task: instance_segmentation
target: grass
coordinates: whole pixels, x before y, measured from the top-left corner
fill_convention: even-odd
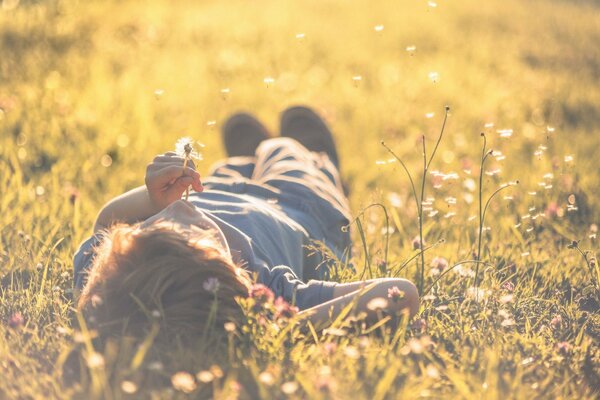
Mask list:
[[[423,1],[337,3],[332,1],[131,2],[22,1],[13,10],[5,0],[0,15],[0,398],[183,398],[187,397],[340,398],[595,398],[600,382],[600,329],[596,232],[599,218],[597,150],[599,137],[600,12],[593,1],[439,1],[436,8]],[[223,156],[218,129],[229,113],[250,108],[275,131],[278,111],[297,102],[317,106],[329,120],[339,144],[343,175],[352,190],[351,203],[359,222],[353,226],[355,273],[338,269],[335,278],[345,282],[363,276],[405,276],[430,288],[417,319],[393,331],[386,324],[371,329],[352,316],[337,322],[326,332],[303,331],[293,324],[260,325],[260,316],[249,314],[249,323],[192,349],[176,345],[164,355],[148,341],[112,343],[99,355],[91,340],[93,333],[79,330],[73,306],[71,257],[80,241],[88,235],[99,207],[113,196],[142,183],[146,163],[185,135],[206,143],[201,173]],[[406,173],[381,144],[382,140],[398,155],[418,183],[423,179],[422,134],[428,150],[435,148],[446,105],[451,107],[442,141],[426,177],[424,205],[415,204]],[[482,181],[483,201],[504,182],[520,180],[490,202],[483,226],[478,200],[483,131],[494,154],[487,159]],[[478,287],[474,287],[474,264],[460,264],[439,278],[430,264],[438,256],[452,265],[479,257]],[[424,263],[411,242],[420,234],[419,213],[425,246]]]

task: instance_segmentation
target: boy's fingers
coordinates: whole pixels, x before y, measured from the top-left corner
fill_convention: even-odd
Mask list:
[[[172,157],[158,156],[157,155],[149,166],[149,168],[163,167],[167,164],[171,164],[183,166],[186,160],[182,157],[176,156]],[[195,164],[192,159],[188,161],[186,166],[190,166],[195,169]]]
[[[153,171],[156,176],[160,176],[162,180],[163,179],[168,180],[176,179],[182,175],[192,177],[197,177],[199,180],[200,176],[199,173],[190,167],[182,168],[182,166],[170,164],[159,169],[155,171]]]

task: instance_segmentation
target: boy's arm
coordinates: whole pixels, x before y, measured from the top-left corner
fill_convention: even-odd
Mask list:
[[[101,209],[94,226],[94,233],[109,226],[116,222],[134,223],[146,219],[159,212],[173,202],[181,198],[182,194],[190,184],[197,191],[203,190],[200,180],[200,176],[191,162],[183,169],[184,159],[171,152],[158,156],[147,166],[144,186],[140,186],[112,199]]]
[[[311,322],[314,326],[325,324],[335,319],[343,309],[356,299],[355,313],[365,312],[367,315],[367,320],[377,320],[377,310],[372,310],[367,307],[370,301],[377,298],[382,298],[387,301],[387,305],[384,309],[393,315],[404,309],[409,310],[411,318],[418,312],[419,304],[419,299],[417,290],[413,283],[405,279],[387,278],[383,278],[366,281],[356,282],[344,284],[339,284],[335,286],[332,299],[301,312],[300,315],[305,315]],[[396,287],[403,293],[403,297],[394,299],[388,297],[388,290]],[[356,298],[360,294],[361,290],[373,283],[372,288]]]

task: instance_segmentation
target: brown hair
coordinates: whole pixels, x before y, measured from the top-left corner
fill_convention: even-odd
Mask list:
[[[85,286],[78,301],[78,307],[103,337],[118,335],[142,335],[148,331],[152,321],[160,321],[161,334],[195,337],[202,334],[209,320],[222,329],[224,322],[241,319],[242,314],[235,297],[247,297],[251,281],[246,271],[232,261],[230,255],[217,243],[209,232],[200,229],[186,228],[162,221],[141,229],[136,225],[117,225],[110,229],[98,248]]]

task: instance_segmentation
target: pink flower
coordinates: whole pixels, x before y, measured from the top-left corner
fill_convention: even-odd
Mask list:
[[[419,236],[416,236],[412,241],[412,246],[414,250],[421,249],[422,249],[422,244]],[[423,243],[424,246],[426,244],[424,240]]]
[[[548,204],[546,209],[545,212],[546,217],[553,218],[557,217],[559,208],[560,208],[556,202],[553,201]]]
[[[503,289],[509,291],[509,292],[513,292],[515,287],[513,283],[509,281],[506,281],[502,286]]]
[[[278,297],[274,302],[275,310],[275,318],[278,319],[282,318],[287,319],[291,318],[296,315],[298,311],[298,307],[290,305],[289,303],[285,301],[282,297]]]
[[[334,354],[337,349],[337,344],[334,342],[326,342],[323,346],[323,350],[324,354],[329,356],[333,354]]]
[[[441,257],[436,257],[432,260],[431,265],[431,267],[437,269],[441,272],[443,272],[448,266],[448,262],[445,258]]]
[[[564,342],[561,342],[557,343],[557,348],[560,354],[567,354],[571,351],[572,347],[568,342],[562,341]]]
[[[8,323],[9,327],[13,329],[17,329],[21,328],[24,324],[24,319],[21,313],[19,312],[15,312],[9,319]]]
[[[271,289],[266,286],[262,284],[258,283],[251,286],[249,293],[249,297],[255,299],[259,303],[268,303],[274,301],[274,294]]]
[[[405,297],[405,293],[396,286],[393,287],[388,289],[387,297],[393,301],[398,302]]]
[[[555,329],[559,328],[562,322],[562,317],[559,315],[557,315],[553,317],[550,323],[551,326]]]

